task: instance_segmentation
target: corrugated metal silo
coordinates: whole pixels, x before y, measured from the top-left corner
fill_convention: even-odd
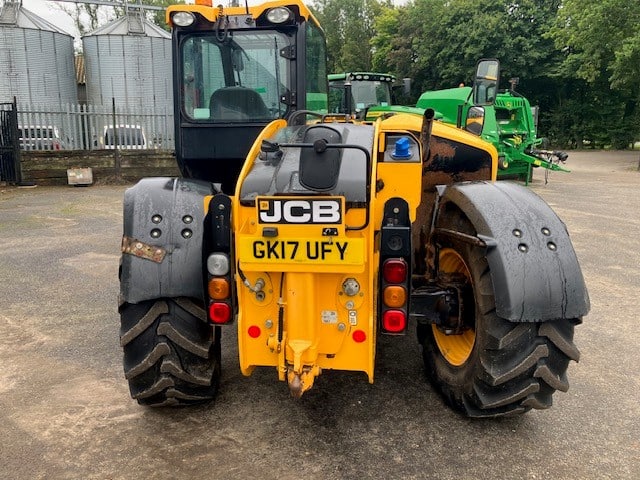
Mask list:
[[[73,37],[23,7],[20,0],[5,0],[0,10],[0,101],[11,101],[15,95],[18,102],[55,106],[77,103],[77,89],[74,71],[74,58]]]
[[[126,15],[82,37],[85,61],[87,96],[87,104],[111,106],[113,97],[117,106],[152,108],[157,111],[164,109],[171,111],[172,101],[171,38],[169,33],[157,26],[145,20],[143,14],[134,10],[128,11]]]

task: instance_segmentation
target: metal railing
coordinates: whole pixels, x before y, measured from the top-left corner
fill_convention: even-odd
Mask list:
[[[114,101],[111,106],[104,106],[69,104],[58,107],[54,106],[27,104],[18,104],[18,126],[21,150],[58,150],[133,149],[174,149],[174,137],[173,112],[171,108],[158,109],[116,106]]]

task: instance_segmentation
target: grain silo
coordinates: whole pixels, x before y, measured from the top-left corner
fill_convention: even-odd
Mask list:
[[[86,76],[87,104],[110,106],[114,98],[117,106],[151,108],[157,111],[166,109],[171,112],[172,104],[171,38],[169,33],[145,19],[143,13],[133,8],[128,8],[125,16],[114,21],[82,37]]]
[[[24,8],[21,0],[5,0],[0,9],[0,85],[0,102],[12,101],[13,97],[17,98],[18,103],[25,103],[54,106],[65,105],[69,103],[77,103],[77,90],[74,66],[74,54],[73,37],[35,14]]]

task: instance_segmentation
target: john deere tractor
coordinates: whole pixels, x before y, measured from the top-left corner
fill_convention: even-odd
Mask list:
[[[328,78],[330,90],[329,103],[329,111],[333,113],[341,113],[350,114],[355,112],[364,114],[368,107],[380,105],[385,106],[392,104],[392,90],[395,79],[393,75],[370,72],[347,72],[345,73],[329,74]]]
[[[565,225],[539,197],[520,185],[495,182],[498,156],[495,148],[471,133],[433,120],[434,111],[428,108],[423,116],[399,114],[367,123],[308,109],[312,100],[325,99],[324,38],[313,16],[299,0],[284,0],[244,9],[183,5],[168,8],[174,39],[177,153],[183,177],[144,179],[125,193],[120,308],[124,369],[132,397],[145,406],[188,405],[212,400],[220,384],[222,330],[236,328],[241,372],[245,375],[267,366],[296,398],[311,389],[317,376],[339,370],[363,372],[363,379],[374,382],[376,348],[380,335],[391,335],[399,342],[420,341],[427,375],[451,407],[472,417],[494,417],[550,407],[555,390],[567,391],[567,366],[580,355],[573,341],[574,328],[590,308],[581,271]]]
[[[394,113],[412,113],[422,116],[425,109],[398,105],[394,99],[397,95],[398,89],[402,88],[403,94],[409,96],[411,79],[403,79],[402,84],[396,83],[396,77],[390,74],[370,72],[347,72],[328,75],[329,85],[329,112],[348,114],[354,118],[372,121],[380,116]]]
[[[479,61],[473,87],[463,87],[424,92],[415,106],[422,109],[432,108],[438,112],[441,121],[466,129],[491,143],[497,148],[499,157],[498,168],[498,178],[518,177],[528,182],[532,177],[532,169],[538,167],[545,169],[545,179],[549,171],[570,171],[562,166],[569,156],[564,152],[542,149],[543,138],[537,137],[537,123],[529,101],[515,90],[517,79],[510,79],[510,90],[498,90],[500,78],[499,61],[492,59],[484,59]]]

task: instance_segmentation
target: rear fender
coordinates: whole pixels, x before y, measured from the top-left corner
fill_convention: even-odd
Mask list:
[[[120,271],[120,303],[138,303],[145,300],[163,297],[180,297],[203,298],[203,223],[205,215],[204,206],[205,196],[217,193],[212,183],[180,178],[163,178],[146,178],[125,191],[123,223],[123,248]]]
[[[478,237],[486,244],[486,256],[491,272],[497,314],[501,317],[516,322],[539,322],[551,320],[580,318],[588,313],[590,306],[588,294],[580,267],[566,227],[552,209],[537,195],[530,190],[518,184],[506,182],[474,182],[454,185],[446,188],[442,194],[436,227],[440,222],[444,211],[452,202],[462,211],[473,225]]]

